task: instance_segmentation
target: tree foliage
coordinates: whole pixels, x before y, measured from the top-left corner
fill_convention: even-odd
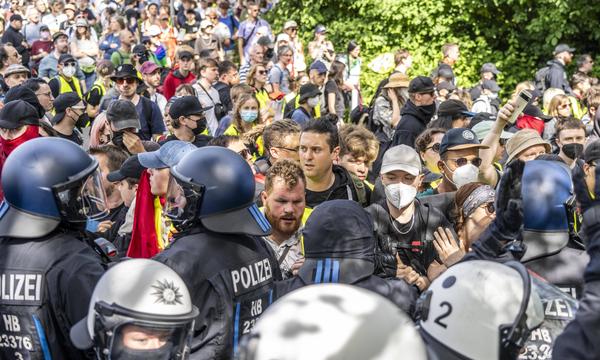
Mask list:
[[[312,31],[317,24],[325,24],[338,53],[344,53],[349,40],[355,39],[361,44],[363,63],[362,86],[367,96],[372,94],[376,85],[384,76],[367,69],[366,64],[379,54],[406,47],[415,59],[409,75],[428,75],[441,58],[440,48],[444,43],[453,42],[460,44],[461,57],[455,67],[459,86],[466,87],[478,82],[480,66],[486,62],[494,62],[502,73],[498,77],[499,84],[509,93],[518,82],[533,79],[536,70],[543,66],[551,57],[555,45],[564,42],[577,48],[576,53],[597,53],[600,36],[600,8],[593,1],[581,0],[421,0],[281,0],[267,17],[274,29],[279,30],[287,19],[292,19],[298,22],[305,45],[312,39]]]

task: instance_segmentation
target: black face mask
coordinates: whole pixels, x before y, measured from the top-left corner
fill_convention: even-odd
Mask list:
[[[197,124],[196,128],[193,129],[188,127],[192,132],[195,135],[193,136],[197,136],[201,134],[205,131],[206,127],[206,119],[204,118],[202,119],[197,121],[196,124]]]
[[[574,159],[578,158],[582,155],[584,148],[583,144],[575,143],[567,143],[569,144],[564,144],[562,148],[563,153],[569,158],[574,160]]]
[[[112,143],[116,146],[123,149],[126,149],[126,147],[123,142],[123,137],[124,131],[122,130],[120,131],[114,131],[112,135]]]

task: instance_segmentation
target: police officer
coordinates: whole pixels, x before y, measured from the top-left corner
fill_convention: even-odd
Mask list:
[[[276,284],[276,294],[278,298],[294,290],[311,284],[326,283],[345,283],[368,289],[384,296],[406,312],[412,313],[417,297],[417,288],[400,279],[383,279],[375,275],[375,250],[376,242],[371,217],[357,202],[349,200],[331,200],[323,203],[316,207],[307,221],[303,233],[303,246],[305,261],[295,277]]]
[[[416,330],[411,319],[387,299],[370,291],[353,286],[341,284],[322,284],[307,286],[281,298],[261,316],[249,337],[244,338],[239,360],[258,360],[277,359],[281,360],[304,359],[318,360],[331,359],[361,360],[366,359],[400,359],[423,360],[428,359],[425,346]],[[297,331],[294,336],[290,336],[290,328]]]
[[[542,303],[536,291],[532,289],[532,280],[524,266],[517,262],[513,261],[502,264],[490,261],[477,260],[455,264],[433,281],[428,290],[423,293],[417,305],[417,313],[419,330],[429,349],[440,359],[448,360],[471,359],[494,359],[509,360],[517,358],[529,334],[542,323],[544,316]]]
[[[104,271],[101,260],[88,245],[76,237],[78,231],[85,228],[86,220],[105,215],[107,210],[97,161],[71,141],[55,138],[37,138],[24,143],[9,156],[4,166],[1,180],[5,196],[0,212],[0,317],[1,359],[78,359],[84,357],[83,353],[73,347],[69,339],[69,328],[86,315],[88,303],[94,286]]]
[[[191,348],[191,359],[216,359],[231,358],[237,351],[240,338],[249,332],[258,317],[272,302],[273,281],[281,278],[276,259],[266,243],[258,237],[270,234],[270,225],[253,201],[255,185],[251,168],[241,156],[226,148],[209,146],[194,150],[186,155],[170,171],[176,182],[171,182],[164,211],[172,220],[179,233],[175,241],[155,258],[172,268],[181,276],[190,290],[193,303],[199,308],[200,314],[196,321]]]
[[[97,283],[91,299],[87,316],[81,320],[71,328],[70,336],[75,346],[81,349],[94,349],[97,359],[128,360],[132,359],[149,360],[184,359],[189,349],[190,334],[193,328],[194,319],[198,314],[198,310],[192,303],[188,289],[182,279],[169,267],[156,261],[145,259],[132,259],[117,264],[109,269]]]

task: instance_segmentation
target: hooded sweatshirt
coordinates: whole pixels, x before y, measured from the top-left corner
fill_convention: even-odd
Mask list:
[[[396,128],[392,142],[392,146],[394,146],[403,144],[414,148],[415,144],[415,140],[426,128],[436,111],[435,103],[427,106],[417,106],[410,100],[408,100],[403,107],[401,111],[401,118]]]

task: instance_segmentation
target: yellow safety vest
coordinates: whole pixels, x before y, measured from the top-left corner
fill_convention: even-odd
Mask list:
[[[57,75],[60,84],[59,95],[71,92],[73,92],[74,90],[64,77],[60,75]],[[83,99],[83,96],[79,82],[79,80],[75,77],[72,78],[72,83],[74,84],[75,90],[75,91],[79,96],[79,97]]]
[[[321,116],[321,109],[320,111],[321,104],[319,103],[314,109],[315,114],[315,118],[317,118]],[[300,107],[299,98],[301,96],[297,95],[295,99],[295,109],[297,109]]]

